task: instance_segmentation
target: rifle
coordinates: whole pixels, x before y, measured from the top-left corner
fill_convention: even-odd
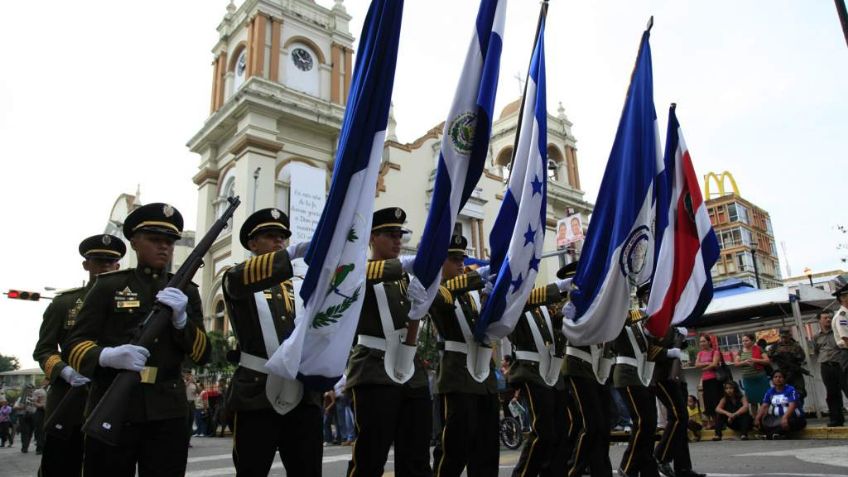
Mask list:
[[[88,437],[97,439],[109,445],[117,445],[123,427],[127,409],[126,404],[129,400],[131,392],[140,381],[140,373],[121,369],[82,427]],[[227,227],[227,223],[241,202],[237,196],[228,199],[230,205],[223,214],[210,228],[166,286],[183,289],[187,286],[196,272],[203,264],[202,259],[222,231]],[[172,310],[157,301],[147,316],[140,325],[132,344],[150,349],[156,339],[162,335],[171,325]]]

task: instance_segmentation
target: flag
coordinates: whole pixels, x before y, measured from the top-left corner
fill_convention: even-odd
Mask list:
[[[281,345],[265,365],[269,371],[284,378],[301,380],[308,389],[330,390],[343,373],[365,295],[365,273],[377,178],[381,158],[394,79],[403,6],[403,0],[372,0],[364,23],[347,105],[341,130],[330,192],[305,259],[309,267],[300,289],[305,311],[296,317],[294,332]]]
[[[659,142],[653,96],[651,52],[649,42],[650,27],[643,34],[638,55],[615,138],[586,236],[576,274],[572,283],[577,287],[570,294],[575,311],[574,318],[565,319],[564,331],[570,343],[577,345],[597,344],[613,340],[623,327],[630,303],[631,288],[648,280],[653,270],[654,240],[652,230],[654,216],[653,209],[653,182],[661,163],[657,146]]]
[[[691,317],[699,317],[705,310],[713,296],[711,269],[719,255],[719,244],[711,224],[691,158],[687,148],[672,104],[669,115],[664,162],[664,169],[657,179],[656,232],[658,250],[651,292],[647,309],[649,317],[646,327],[651,334],[658,337],[664,336],[670,324],[677,324]]]
[[[489,238],[491,251],[490,272],[496,275],[494,287],[481,312],[481,316],[475,328],[475,335],[478,341],[487,342],[502,338],[511,332],[520,316],[539,270],[546,223],[547,171],[547,118],[544,49],[545,18],[547,7],[547,1],[542,6],[537,34],[523,99],[510,177],[499,212]]]
[[[474,31],[449,114],[444,126],[433,194],[427,219],[419,247],[415,258],[413,270],[415,277],[426,290],[426,300],[422,303],[413,298],[410,313],[410,318],[419,319],[426,314],[440,286],[442,265],[446,259],[456,217],[471,195],[483,171],[488,150],[499,71],[506,6],[506,0],[482,0],[479,7]]]

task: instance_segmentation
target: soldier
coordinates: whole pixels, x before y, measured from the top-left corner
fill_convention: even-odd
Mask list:
[[[557,435],[560,430],[556,428],[556,396],[554,388],[560,378],[560,372],[564,358],[565,344],[564,339],[557,340],[557,335],[554,331],[554,324],[546,306],[561,302],[564,297],[561,293],[570,287],[570,280],[559,280],[555,284],[534,288],[531,292],[523,313],[509,337],[513,347],[514,360],[509,370],[508,379],[510,385],[518,388],[529,402],[531,432],[513,472],[513,476],[533,476],[550,466],[553,453],[558,442]]]
[[[774,345],[769,353],[769,357],[778,369],[782,370],[786,379],[786,383],[793,386],[803,400],[806,396],[804,374],[809,372],[802,367],[805,361],[805,355],[803,350],[799,343],[792,337],[791,330],[787,328],[781,328],[779,331],[779,341]]]
[[[161,203],[151,203],[132,211],[124,221],[123,232],[136,254],[138,267],[101,274],[87,295],[63,349],[63,357],[70,366],[92,379],[87,409],[94,409],[120,370],[140,372],[141,380],[126,403],[126,421],[117,446],[111,446],[92,438],[85,438],[84,476],[134,476],[137,468],[140,476],[177,476],[185,473],[189,438],[184,428],[188,410],[185,401],[185,388],[180,366],[187,356],[196,365],[204,365],[209,359],[208,337],[204,331],[200,298],[196,285],[190,283],[185,292],[166,286],[171,275],[166,271],[173,257],[174,244],[181,236],[183,221],[181,214],[172,206]],[[172,309],[171,327],[149,350],[129,343],[156,301]]]
[[[414,260],[411,256],[399,258],[403,234],[410,232],[402,227],[406,216],[403,209],[392,207],[374,211],[370,238],[371,256],[367,270],[366,292],[357,330],[357,338],[348,362],[346,390],[351,394],[358,437],[353,447],[353,455],[348,467],[348,477],[381,476],[392,442],[395,450],[395,472],[398,477],[431,476],[429,448],[432,425],[432,411],[427,376],[420,360],[416,356],[412,369],[396,370],[394,356],[405,339],[410,303],[407,297],[408,273]]]
[[[430,309],[430,314],[440,338],[439,346],[442,350],[437,381],[443,424],[439,446],[434,452],[434,474],[438,477],[459,476],[467,465],[469,477],[497,475],[499,466],[499,403],[491,348],[479,345],[471,334],[479,318],[480,306],[479,298],[472,293],[484,288],[484,281],[476,270],[463,275],[467,244],[467,238],[454,234],[442,271],[443,286]]]
[[[99,274],[117,270],[119,266],[119,261],[126,252],[126,246],[120,238],[106,234],[90,236],[79,244],[79,253],[83,258],[82,267],[90,275],[86,286],[59,292],[45,311],[33,357],[40,365],[51,384],[47,396],[45,415],[46,420],[71,387],[83,386],[90,381],[62,360],[60,346],[69,331],[74,325],[86,294],[90,290]],[[45,477],[58,476],[80,476],[82,471],[83,447],[83,436],[80,430],[83,420],[84,402],[82,399],[77,409],[73,412],[74,418],[67,422],[74,427],[63,431],[67,434],[62,439],[48,430],[40,468],[40,475]]]
[[[834,279],[836,291],[832,295],[836,297],[840,307],[834,315],[832,322],[832,327],[834,339],[839,347],[844,349],[848,348],[848,274],[843,274]]]
[[[239,366],[234,373],[227,397],[227,408],[235,413],[236,431],[234,435],[233,459],[238,476],[267,476],[278,450],[288,475],[321,476],[322,451],[320,393],[304,390],[300,381],[291,381],[267,374],[264,365],[278,347],[294,330],[295,300],[291,279],[293,274],[290,255],[284,246],[291,234],[287,215],[274,207],[257,211],[247,218],[240,230],[240,243],[255,256],[225,271],[223,283],[224,295],[230,321],[239,345]],[[292,254],[299,250],[296,259],[306,250],[308,242],[290,248]]]

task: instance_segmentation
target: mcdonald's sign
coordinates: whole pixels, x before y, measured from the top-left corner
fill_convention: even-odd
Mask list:
[[[727,192],[725,188],[725,180],[729,180],[732,189],[732,193],[738,196],[740,195],[738,187],[732,174],[726,170],[718,174],[711,172],[705,175],[704,192],[704,197],[708,200],[714,197],[718,197],[726,195],[731,192]],[[714,180],[718,188],[718,193],[711,193],[710,183],[712,178]]]

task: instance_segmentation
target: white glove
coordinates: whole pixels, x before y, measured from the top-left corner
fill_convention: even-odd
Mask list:
[[[407,296],[411,302],[411,306],[409,318],[413,320],[418,320],[425,316],[428,310],[424,305],[426,305],[427,297],[427,291],[423,285],[417,277],[413,276],[409,284],[407,291]]]
[[[556,280],[556,284],[558,288],[561,293],[569,293],[572,289],[572,283],[573,279],[571,278],[561,279]]]
[[[82,375],[75,370],[70,366],[66,366],[60,371],[60,376],[73,387],[76,387],[84,385],[90,382],[90,379]]]
[[[291,245],[286,248],[290,260],[294,260],[296,259],[303,258],[306,254],[311,242],[307,241]]]
[[[569,301],[564,307],[563,310],[563,314],[566,319],[571,320],[573,321],[575,317],[576,313],[576,308],[573,303]]]
[[[682,357],[682,351],[678,348],[671,348],[667,350],[666,355],[668,358],[677,359],[681,359]]]
[[[681,335],[685,337],[688,335],[688,331],[687,328],[683,327],[677,327],[677,332],[681,334]]]
[[[179,330],[184,329],[187,319],[187,315],[185,311],[188,299],[186,295],[179,289],[172,287],[167,287],[157,293],[156,298],[159,302],[167,306],[172,309],[172,315],[171,320],[174,327]]]
[[[493,291],[494,285],[491,281],[487,280],[486,279],[484,287],[482,290],[482,294],[486,295],[490,295]]]
[[[399,257],[402,267],[403,272],[408,273],[413,273],[413,268],[415,260],[415,255],[404,255]]]
[[[489,265],[485,265],[480,267],[475,270],[480,276],[484,281],[488,281],[490,276],[490,267]]]
[[[107,347],[102,349],[99,358],[99,364],[103,367],[108,367],[116,369],[122,369],[139,372],[143,368],[150,353],[146,348],[130,344],[126,344],[115,347]]]

